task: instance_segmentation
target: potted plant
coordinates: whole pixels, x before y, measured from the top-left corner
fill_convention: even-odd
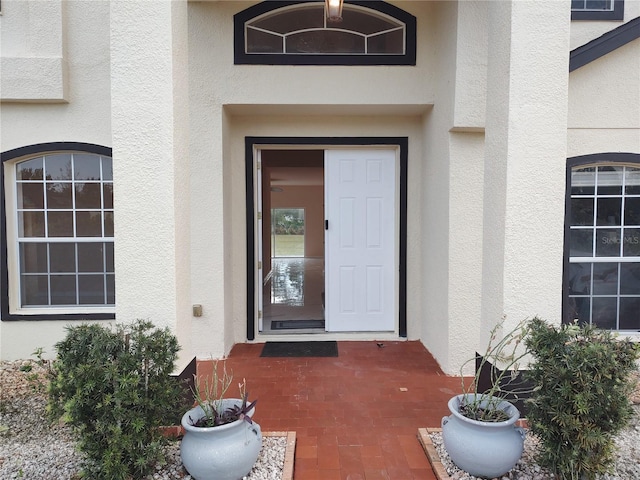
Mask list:
[[[613,464],[615,448],[615,435],[626,426],[633,412],[629,397],[635,383],[631,375],[637,368],[637,361],[640,356],[640,344],[619,338],[610,331],[599,330],[591,325],[581,326],[574,324],[555,327],[535,318],[531,323],[529,335],[525,341],[533,358],[526,375],[537,386],[528,402],[528,418],[532,433],[541,441],[536,461],[563,480],[594,479],[609,472]]]
[[[500,477],[513,468],[522,455],[524,445],[525,431],[515,425],[520,417],[520,412],[511,401],[525,391],[518,376],[519,363],[527,354],[523,341],[528,331],[528,322],[524,321],[498,339],[498,335],[503,331],[504,318],[491,330],[489,343],[478,363],[475,356],[461,366],[462,393],[451,398],[447,405],[452,415],[442,417],[442,432],[443,444],[452,461],[461,469],[475,476],[489,478]],[[480,391],[480,374],[488,364],[490,368],[491,376],[488,390]],[[468,382],[463,375],[465,368],[471,362],[477,362],[476,371],[472,382]],[[498,370],[495,365],[500,365],[504,370]]]
[[[250,472],[258,457],[262,446],[262,436],[260,426],[252,420],[257,400],[249,403],[245,380],[238,384],[240,398],[225,398],[233,379],[233,375],[228,373],[224,364],[221,375],[218,371],[218,362],[214,363],[212,380],[202,380],[194,376],[194,394],[196,405],[182,416],[181,424],[185,432],[180,448],[182,464],[195,480],[239,480]]]

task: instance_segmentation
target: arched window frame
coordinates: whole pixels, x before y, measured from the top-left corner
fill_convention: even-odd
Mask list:
[[[599,153],[574,157],[567,159],[566,180],[565,211],[564,256],[562,323],[572,323],[575,319],[576,306],[572,304],[570,287],[571,279],[571,267],[572,259],[577,263],[587,262],[589,257],[571,256],[570,250],[571,246],[572,192],[572,170],[578,168],[612,166],[619,167],[623,166],[640,169],[640,154],[630,153]],[[620,292],[620,280],[618,276],[617,283],[617,293],[608,295],[612,298],[616,297],[616,328],[612,329],[623,333],[638,332],[640,328],[619,328],[620,320],[620,298],[625,297]],[[598,259],[605,262],[611,257],[610,263],[617,263],[621,259],[627,263],[640,263],[640,255],[624,256],[624,251],[618,257],[596,256],[592,255],[591,258]],[[600,296],[590,288],[588,292],[589,298]],[[639,198],[640,194],[627,195],[623,190],[622,197]],[[592,320],[592,304],[589,303],[589,319]],[[601,198],[599,193],[594,193],[593,198]],[[626,223],[622,221],[620,227],[625,229]],[[620,242],[625,242],[623,233]],[[640,295],[640,294],[630,294],[631,297]],[[602,194],[605,198],[610,195]],[[628,260],[629,257],[636,260]],[[597,222],[594,227],[598,227]]]
[[[324,3],[317,0],[302,0],[298,1],[265,1],[244,10],[234,16],[234,63],[238,65],[244,64],[267,65],[416,65],[416,18],[412,15],[399,8],[382,1],[346,1],[344,6],[355,5],[390,16],[405,25],[405,54],[279,54],[249,54],[245,53],[246,35],[245,24],[249,21],[266,13],[283,8],[308,3]]]
[[[101,306],[94,306],[80,305],[59,307],[51,306],[43,306],[30,309],[21,307],[18,294],[19,274],[15,267],[11,268],[9,261],[9,252],[14,258],[17,251],[17,233],[15,229],[16,181],[15,168],[18,163],[44,155],[67,154],[88,154],[109,157],[113,156],[111,148],[99,145],[77,142],[53,142],[26,146],[3,152],[0,157],[0,183],[3,187],[0,197],[0,315],[1,321],[14,320],[113,320],[115,316],[115,307],[112,303]],[[8,215],[12,215],[11,222],[8,222]],[[113,238],[107,241],[113,242]],[[9,246],[10,241],[13,245]]]

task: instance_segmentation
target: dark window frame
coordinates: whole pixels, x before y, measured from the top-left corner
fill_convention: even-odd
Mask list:
[[[597,20],[620,21],[624,19],[624,0],[614,0],[614,9],[612,10],[571,10],[571,20],[583,20],[592,21]]]
[[[564,225],[563,254],[563,271],[562,294],[562,324],[569,324],[573,322],[573,318],[569,318],[570,311],[569,304],[570,256],[569,247],[570,243],[571,193],[571,174],[573,168],[581,166],[625,165],[632,165],[640,167],[640,154],[630,153],[607,152],[603,153],[590,154],[568,158],[566,165],[565,200]]]
[[[115,313],[86,313],[14,314],[10,313],[9,302],[9,278],[7,252],[7,238],[6,195],[3,187],[3,193],[0,197],[0,321],[11,321],[28,320],[32,321],[45,320],[60,320],[64,321],[75,320],[115,320]],[[112,149],[101,145],[78,142],[50,142],[21,147],[0,153],[0,185],[4,186],[4,164],[22,157],[35,156],[46,153],[63,151],[77,153],[88,153],[112,157]],[[78,312],[82,311],[80,306]]]
[[[397,65],[416,66],[416,17],[401,9],[383,1],[370,1],[346,0],[344,4],[356,5],[388,15],[405,24],[406,28],[406,38],[405,53],[397,55],[344,55],[322,54],[245,54],[245,23],[258,16],[284,7],[312,2],[318,4],[318,0],[283,1],[277,0],[275,1],[264,1],[246,9],[234,15],[234,65],[347,65],[353,66],[362,65]]]

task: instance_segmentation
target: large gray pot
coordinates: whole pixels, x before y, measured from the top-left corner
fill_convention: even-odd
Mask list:
[[[444,446],[452,461],[461,469],[476,477],[493,478],[502,476],[513,468],[522,455],[524,446],[525,430],[514,426],[520,415],[519,410],[509,402],[503,401],[499,403],[497,407],[509,414],[509,419],[501,422],[485,422],[469,419],[460,413],[459,408],[466,395],[459,395],[450,399],[447,406],[451,412],[450,416],[442,418],[442,435]]]
[[[258,457],[262,446],[262,436],[260,426],[254,422],[250,424],[244,420],[240,420],[224,425],[213,427],[194,427],[191,423],[190,418],[196,420],[204,416],[202,408],[197,406],[184,414],[181,421],[182,426],[186,431],[180,447],[182,463],[191,476],[197,480],[240,480],[250,472]],[[242,399],[223,399],[223,408],[241,404]],[[253,416],[255,407],[249,412],[249,416]]]

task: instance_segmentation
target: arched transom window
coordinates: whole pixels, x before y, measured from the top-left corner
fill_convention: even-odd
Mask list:
[[[403,11],[384,2],[371,1],[345,3],[340,23],[331,21],[326,16],[324,2],[264,2],[235,15],[236,64],[333,64],[337,65],[374,64],[392,64],[415,65],[415,18]]]

